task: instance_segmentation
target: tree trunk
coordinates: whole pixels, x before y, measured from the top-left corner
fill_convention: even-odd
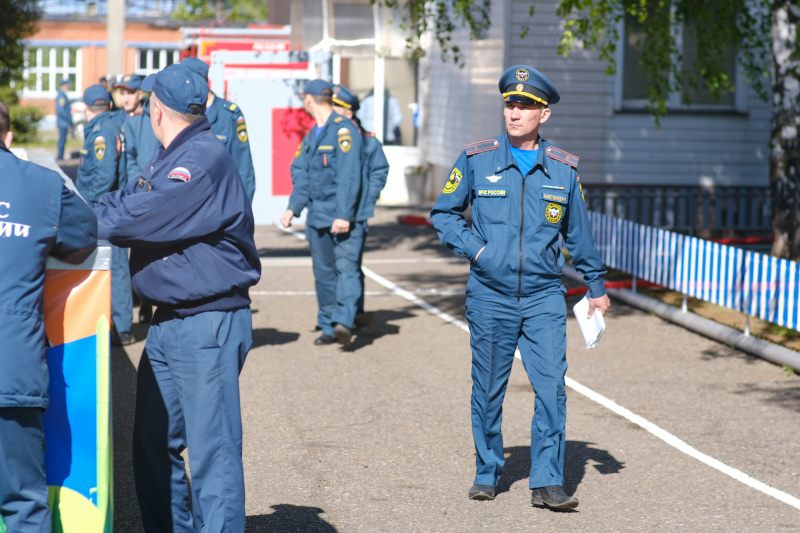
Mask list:
[[[800,39],[797,34],[800,29],[800,9],[793,5],[795,0],[776,0],[772,5],[772,107],[770,181],[772,204],[772,225],[774,238],[772,256],[800,261]]]

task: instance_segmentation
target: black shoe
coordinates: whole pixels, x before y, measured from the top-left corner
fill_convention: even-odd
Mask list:
[[[139,324],[148,324],[151,322],[153,315],[152,305],[147,304],[142,302],[139,309]]]
[[[334,334],[339,343],[345,346],[350,346],[352,341],[352,333],[351,329],[341,324],[336,324],[334,328]]]
[[[533,489],[531,503],[535,506],[545,506],[552,509],[562,510],[563,509],[573,509],[577,507],[579,503],[577,498],[569,496],[565,493],[562,487],[557,485]]]
[[[355,329],[359,329],[367,327],[373,323],[374,319],[374,312],[362,312],[355,315],[354,324]]]
[[[314,340],[314,345],[320,346],[333,344],[338,340],[334,337],[326,334],[322,334],[321,336]]]
[[[484,500],[493,500],[495,497],[495,491],[496,487],[487,485],[474,484],[470,489],[468,493],[470,499],[475,500],[483,501]]]
[[[122,332],[120,333],[112,332],[111,339],[111,344],[114,346],[126,346],[131,344],[135,342],[135,340],[130,332]]]

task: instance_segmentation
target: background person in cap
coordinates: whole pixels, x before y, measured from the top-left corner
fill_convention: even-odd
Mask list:
[[[56,172],[17,158],[9,150],[12,140],[8,107],[0,101],[0,167],[3,177],[0,181],[0,218],[4,225],[12,225],[15,231],[0,238],[0,292],[3,296],[3,311],[0,330],[3,347],[0,351],[0,530],[12,532],[51,532],[51,525],[45,469],[45,439],[41,417],[48,404],[48,373],[43,303],[46,260],[50,255],[71,263],[81,263],[95,250],[97,239],[96,218],[90,207],[70,189]]]
[[[117,117],[122,116],[126,118],[122,128],[125,142],[126,162],[126,173],[129,180],[136,180],[141,175],[146,164],[152,157],[161,145],[155,136],[151,123],[149,98],[144,97],[141,87],[142,77],[137,75],[125,75],[118,86],[124,109],[128,110],[134,101],[137,105],[131,112],[121,111],[115,112]],[[134,293],[134,305],[139,305],[139,314],[138,319],[140,324],[149,324],[152,318],[152,305],[143,301]]]
[[[299,215],[307,207],[306,236],[310,246],[318,305],[317,326],[323,334],[314,341],[315,345],[327,345],[337,341],[346,346],[350,345],[360,290],[358,260],[366,229],[366,222],[356,220],[362,188],[362,135],[354,122],[334,113],[332,104],[333,85],[319,78],[308,83],[304,89],[303,100],[305,109],[316,122],[297,149],[291,168],[293,187],[288,206],[280,220],[285,227],[291,226],[292,218]]]
[[[364,131],[359,120],[355,114],[359,109],[359,99],[344,86],[339,85],[334,88],[334,94],[332,98],[333,108],[335,112],[354,121],[361,132],[364,144],[362,155],[362,175],[361,194],[356,215],[356,222],[363,222],[365,227],[363,239],[361,243],[358,258],[358,271],[360,283],[360,291],[354,323],[356,328],[366,327],[373,321],[373,313],[364,313],[364,275],[362,269],[362,263],[364,247],[368,230],[368,219],[374,216],[374,207],[386,183],[389,170],[389,164],[380,142],[372,132]]]
[[[206,115],[211,125],[212,131],[224,145],[234,160],[251,203],[254,196],[256,185],[255,174],[250,149],[249,138],[244,116],[240,107],[236,104],[219,97],[209,89],[206,107]],[[192,57],[183,58],[181,63],[200,75],[204,80],[208,80],[209,66],[202,60]]]
[[[430,215],[442,243],[471,261],[466,307],[472,353],[472,425],[476,454],[476,476],[468,497],[478,500],[492,500],[505,462],[501,428],[503,399],[517,346],[536,395],[531,432],[531,465],[529,485],[532,490],[532,504],[558,509],[575,508],[579,501],[563,492],[566,406],[566,307],[561,276],[564,260],[557,241],[561,233],[576,269],[583,274],[589,289],[589,313],[604,312],[611,306],[600,277],[606,273],[593,239],[577,171],[578,158],[550,144],[538,135],[540,127],[551,117],[550,105],[559,102],[559,94],[551,82],[535,68],[517,64],[504,72],[498,85],[505,102],[506,134],[467,145],[453,167],[444,188]],[[466,224],[463,213],[471,204],[472,228]]]
[[[60,87],[55,100],[57,127],[59,131],[59,135],[57,153],[57,159],[61,161],[64,157],[64,151],[67,135],[73,124],[71,115],[70,100],[68,94],[70,82],[68,79],[62,79],[60,83]]]
[[[84,128],[84,141],[76,181],[76,187],[85,200],[91,203],[98,201],[103,194],[123,188],[126,182],[126,155],[124,149],[124,140],[120,127],[115,123],[109,110],[111,98],[107,90],[100,85],[92,85],[84,91],[83,99],[86,107],[87,123]],[[112,263],[111,267],[112,283],[112,344],[119,346],[130,345],[134,340],[131,331],[133,317],[132,312],[133,307],[127,249],[112,246]]]
[[[154,133],[162,145],[152,157],[139,177],[123,191],[107,193],[96,206],[99,236],[119,246],[130,246],[133,281],[139,296],[157,306],[139,365],[133,443],[134,479],[145,531],[166,532],[244,532],[245,523],[245,501],[242,459],[242,431],[238,377],[252,343],[252,324],[248,289],[260,279],[260,262],[254,242],[254,223],[250,203],[231,156],[215,137],[204,114],[208,88],[206,81],[181,64],[175,64],[145,78],[141,89],[152,92],[150,114]],[[192,483],[192,513],[188,507],[189,489],[181,452],[188,446]]]
[[[142,92],[140,88],[143,77],[135,74],[130,74],[122,77],[120,81],[116,86],[121,102],[121,108],[111,112],[112,116],[116,124],[124,131],[124,123],[128,117],[141,113],[141,104]]]

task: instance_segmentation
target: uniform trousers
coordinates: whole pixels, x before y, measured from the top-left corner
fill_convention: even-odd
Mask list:
[[[132,287],[127,248],[121,248],[111,245],[112,251],[111,274],[112,279],[111,286],[111,314],[113,323],[117,332],[130,332],[132,326],[133,316],[133,308]]]
[[[67,137],[68,129],[67,127],[59,127],[59,135],[57,147],[57,159],[62,160],[64,159],[64,153],[65,145]]]
[[[356,222],[351,225],[351,232],[335,234],[330,232],[330,228],[314,228],[307,225],[306,236],[310,246],[318,306],[318,325],[324,334],[333,336],[334,324],[342,324],[348,327],[353,327],[357,304],[361,292],[359,259],[366,233],[366,222]]]
[[[474,484],[497,486],[505,462],[502,432],[502,405],[516,349],[519,348],[523,365],[535,393],[534,410],[531,427],[531,466],[529,482],[530,488],[563,484],[566,408],[565,377],[567,368],[566,353],[566,307],[563,286],[556,286],[519,299],[500,295],[487,289],[470,293],[466,303],[472,353],[472,371],[473,385],[471,403],[472,425],[476,454],[476,475]]]
[[[41,417],[42,409],[37,407],[0,407],[0,532],[3,520],[8,531],[15,533],[49,533],[51,529],[51,518],[48,506],[48,491],[45,472],[45,440]]]
[[[356,315],[360,314],[364,312],[365,293],[364,295],[365,287],[365,276],[362,267],[364,249],[369,230],[366,220],[364,223],[364,236],[362,240],[358,256],[358,266],[357,264],[360,287],[360,292],[356,307]]]
[[[245,525],[245,500],[242,455],[242,428],[238,377],[252,343],[252,322],[250,308],[232,311],[206,312],[184,318],[171,317],[164,309],[157,309],[150,326],[138,373],[133,442],[134,479],[145,530],[149,533],[222,532],[243,532]],[[181,452],[188,447],[193,515],[188,509],[189,489]]]

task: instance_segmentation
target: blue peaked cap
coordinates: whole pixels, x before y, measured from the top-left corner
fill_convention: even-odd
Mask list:
[[[209,72],[209,65],[203,61],[195,57],[185,57],[180,63],[198,74],[202,77],[207,80]]]
[[[134,74],[123,76],[120,80],[116,85],[118,87],[124,87],[132,90],[136,90],[141,88],[141,84],[143,80],[143,76]]]
[[[182,114],[190,113],[195,114],[204,114],[208,97],[209,86],[206,80],[183,64],[173,64],[158,72],[147,76],[140,86],[143,91],[154,92],[158,99],[168,107]]]
[[[502,75],[498,84],[500,92],[506,101],[514,101],[527,104],[539,103],[547,106],[557,103],[560,99],[559,93],[549,79],[536,69],[526,65],[516,65],[507,69]]]
[[[355,112],[359,109],[359,99],[353,94],[343,85],[337,85],[334,89],[332,100],[335,105],[349,109]]]
[[[102,85],[96,84],[88,87],[83,94],[83,101],[86,105],[93,106],[108,106],[111,101],[111,97],[108,91]]]

